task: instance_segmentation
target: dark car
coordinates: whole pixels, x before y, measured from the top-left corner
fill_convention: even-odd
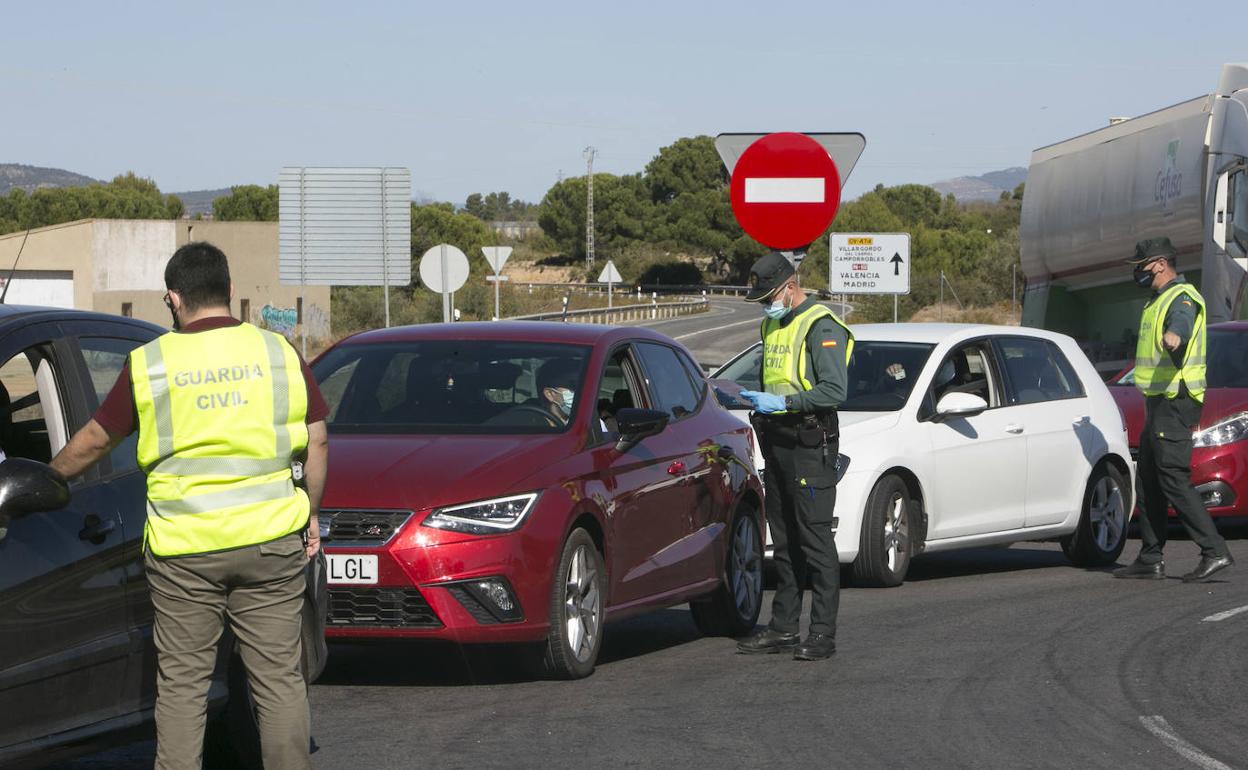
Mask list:
[[[0,447],[10,459],[0,465],[0,765],[48,763],[65,755],[90,751],[150,730],[155,698],[155,655],[152,639],[152,609],[140,556],[146,513],[146,482],[136,463],[134,435],[66,489],[62,501],[47,490],[65,483],[45,464],[79,427],[86,423],[115,380],[130,350],[165,332],[153,324],[104,314],[32,307],[0,306]],[[209,762],[221,766],[244,764],[254,756],[254,733],[247,729],[251,712],[239,665],[228,665],[233,644],[225,643],[210,695],[213,719],[206,751]],[[315,598],[317,579],[323,580],[323,562],[312,561],[308,572],[313,597],[305,612],[305,671],[311,680],[324,668],[323,597]]]
[[[754,627],[761,603],[762,490],[754,467],[751,431],[715,401],[698,366],[680,344],[647,329],[527,322],[410,326],[367,332],[340,341],[312,365],[329,404],[330,472],[320,519],[330,572],[330,638],[435,638],[464,643],[542,643],[549,672],[564,678],[586,677],[594,668],[605,620],[690,601],[694,620],[705,633],[742,635]]]
[[[1191,463],[1191,480],[1212,517],[1248,521],[1248,320],[1213,325],[1208,328],[1207,351],[1207,385],[1199,424],[1195,432]],[[1109,382],[1110,389],[1123,415],[1132,454],[1137,454],[1145,416],[1144,397],[1135,386],[1132,367]],[[1169,515],[1177,516],[1172,508]]]

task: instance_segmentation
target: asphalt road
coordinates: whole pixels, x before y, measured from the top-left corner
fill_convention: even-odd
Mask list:
[[[700,364],[720,365],[759,339],[759,326],[762,319],[761,307],[757,304],[745,302],[741,297],[713,297],[709,299],[710,308],[707,312],[671,319],[643,322],[639,324],[652,328],[677,340],[688,347]],[[839,302],[829,302],[829,306],[843,317],[843,308]]]
[[[593,677],[575,682],[534,680],[507,651],[474,651],[429,644],[332,645],[330,666],[311,692],[317,768],[485,767],[744,767],[933,768],[1248,768],[1248,541],[1240,531],[1230,545],[1240,563],[1211,584],[1113,580],[1107,573],[1069,567],[1056,544],[1020,544],[917,558],[909,582],[896,589],[843,589],[836,657],[807,664],[782,656],[739,656],[730,640],[699,637],[685,608],[668,609],[607,626],[601,663]],[[149,764],[153,744],[146,742],[60,766],[64,770],[100,770]],[[1195,546],[1177,538],[1168,547],[1170,572],[1176,576],[1196,564]]]

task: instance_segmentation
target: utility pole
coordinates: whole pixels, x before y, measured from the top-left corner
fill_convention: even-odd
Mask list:
[[[587,161],[587,204],[586,227],[586,263],[587,269],[592,267],[594,260],[594,230],[593,207],[593,161],[597,152],[596,148],[590,146],[585,148],[583,155]]]

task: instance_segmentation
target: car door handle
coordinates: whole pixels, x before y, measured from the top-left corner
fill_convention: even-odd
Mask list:
[[[1010,424],[1005,427],[1005,432],[1013,434],[1020,434],[1024,432],[1024,426],[1017,424]]]
[[[116,528],[115,520],[109,519],[102,520],[94,514],[89,514],[84,519],[84,527],[78,534],[79,538],[83,540],[87,540],[95,544],[102,544],[109,533],[113,532]]]
[[[667,469],[667,473],[674,476],[684,474],[686,468],[684,462],[680,461],[675,461],[670,464]]]

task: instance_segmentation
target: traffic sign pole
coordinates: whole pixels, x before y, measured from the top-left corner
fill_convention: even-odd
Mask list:
[[[443,323],[451,323],[451,306],[450,293],[444,284],[442,293],[443,303]],[[448,273],[447,244],[440,245],[440,258],[441,272],[444,277]]]

